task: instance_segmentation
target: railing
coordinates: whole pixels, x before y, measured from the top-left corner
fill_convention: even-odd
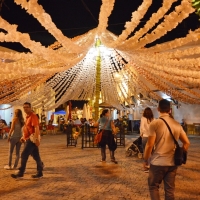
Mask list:
[[[98,129],[95,127],[93,127],[86,124],[86,125],[82,127],[82,149],[85,148],[95,148],[99,147],[95,144],[94,145],[94,140],[96,133],[97,135]],[[125,147],[125,140],[124,127],[117,127],[121,130],[120,131],[115,137],[117,146],[120,147]]]
[[[67,148],[69,146],[75,146],[76,148],[77,142],[77,138],[76,138],[74,134],[73,136],[73,128],[77,128],[72,125],[68,125],[64,127],[64,131],[62,131],[66,134],[66,138],[67,146],[66,144]]]
[[[118,134],[117,133],[115,137],[116,139],[117,146],[125,147],[125,130],[124,126],[118,126],[119,130],[120,130]]]
[[[192,124],[187,124],[184,129],[187,134],[192,135],[200,135],[200,123],[194,123]]]
[[[76,135],[74,129],[79,130],[79,134],[77,135],[81,135],[81,148],[96,148],[99,146],[95,144],[94,143],[94,139],[98,131],[98,128],[96,127],[89,126],[87,123],[79,128],[72,125],[69,125],[65,126],[64,131],[65,135],[66,133],[67,146],[75,146],[76,148],[78,136],[76,139]],[[120,131],[115,137],[116,143],[118,147],[125,147],[125,140],[124,127],[117,127],[121,130]]]
[[[82,127],[82,149],[85,148],[95,148],[99,147],[95,144],[94,143],[94,138],[97,133],[97,131],[98,131],[96,127],[88,126],[90,125],[86,124]]]

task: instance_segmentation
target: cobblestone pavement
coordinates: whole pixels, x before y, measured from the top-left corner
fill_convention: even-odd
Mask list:
[[[10,177],[10,175],[14,170],[6,170],[2,168],[7,164],[8,154],[8,144],[6,140],[0,140],[1,158],[0,179],[0,200],[24,200],[28,199],[41,200],[94,200],[103,199],[124,200],[128,199],[139,200],[149,200],[149,195],[147,181],[148,174],[142,171],[142,160],[136,157],[125,157],[125,148],[120,147],[116,151],[116,157],[118,161],[118,164],[111,163],[108,158],[106,163],[101,163],[100,150],[96,148],[95,149],[89,148],[81,150],[80,139],[77,147],[66,147],[66,135],[46,135],[42,137],[42,144],[40,147],[41,157],[45,164],[44,177],[38,180],[34,180],[29,177],[36,172],[36,165],[32,157],[30,157],[27,165],[26,173],[23,180],[15,180]],[[186,165],[179,167],[176,179],[176,200],[195,200],[200,199],[200,186],[199,182],[200,178],[200,137],[190,137],[191,145],[188,158],[188,161]],[[138,136],[128,136],[127,143],[128,147],[132,141]],[[161,185],[160,193],[163,200],[163,185]]]

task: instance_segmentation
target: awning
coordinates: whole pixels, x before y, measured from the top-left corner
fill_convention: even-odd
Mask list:
[[[113,106],[105,102],[101,102],[103,103],[99,104],[99,107],[104,108],[115,108]]]
[[[66,113],[66,111],[62,110],[55,112],[52,114],[61,115],[65,115]]]

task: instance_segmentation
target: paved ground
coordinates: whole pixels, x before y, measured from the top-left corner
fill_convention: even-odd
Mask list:
[[[6,140],[0,140],[1,158],[0,179],[0,200],[24,200],[28,199],[41,200],[80,200],[96,200],[100,199],[105,200],[109,199],[116,200],[124,200],[128,199],[139,200],[149,200],[149,194],[147,184],[147,179],[148,175],[142,171],[142,160],[136,157],[125,157],[125,148],[118,148],[116,152],[116,157],[119,162],[118,164],[114,164],[109,161],[103,165],[100,161],[100,149],[86,149],[82,150],[79,143],[77,147],[66,147],[66,139],[65,135],[47,135],[42,137],[42,144],[40,148],[42,158],[45,164],[44,178],[37,180],[30,179],[30,175],[35,173],[35,163],[30,156],[27,167],[27,172],[24,177],[24,180],[20,180],[16,181],[9,176],[14,171],[2,169],[4,165],[7,164],[8,150],[8,145]],[[176,179],[176,200],[195,200],[200,199],[200,186],[199,182],[200,178],[200,137],[191,137],[190,140],[192,144],[189,152],[189,156],[187,165],[179,167]],[[163,190],[162,186],[160,192],[163,200]],[[129,135],[129,144],[131,139]]]

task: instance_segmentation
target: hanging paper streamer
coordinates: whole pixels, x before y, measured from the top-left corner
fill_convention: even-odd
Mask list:
[[[162,5],[146,22],[143,27],[138,28],[138,26],[152,4],[153,0],[144,0],[137,10],[133,11],[129,21],[126,22],[122,33],[118,36],[107,30],[110,15],[114,9],[115,1],[102,0],[99,16],[99,24],[96,28],[74,38],[68,38],[59,30],[53,22],[50,15],[39,5],[37,0],[15,0],[14,2],[37,20],[57,41],[47,47],[38,42],[33,41],[27,33],[18,32],[16,24],[11,24],[0,16],[0,28],[6,32],[0,32],[0,42],[18,42],[30,50],[30,53],[22,53],[11,51],[6,51],[0,50],[0,66],[3,70],[0,73],[1,78],[0,83],[0,104],[9,102],[11,106],[20,105],[25,101],[30,101],[35,109],[43,107],[46,110],[51,110],[70,100],[86,100],[95,98],[95,119],[99,115],[98,110],[98,106],[101,92],[103,101],[108,102],[119,110],[125,108],[124,102],[130,104],[132,96],[138,101],[138,93],[141,93],[146,99],[154,104],[162,97],[151,89],[154,88],[166,93],[177,100],[187,103],[196,104],[200,104],[200,75],[199,71],[200,55],[199,39],[200,35],[200,28],[189,32],[185,37],[146,48],[146,45],[151,44],[175,28],[193,12],[200,13],[200,0],[183,0],[173,7],[173,3],[178,0],[164,0]],[[102,42],[97,45],[97,40]]]

